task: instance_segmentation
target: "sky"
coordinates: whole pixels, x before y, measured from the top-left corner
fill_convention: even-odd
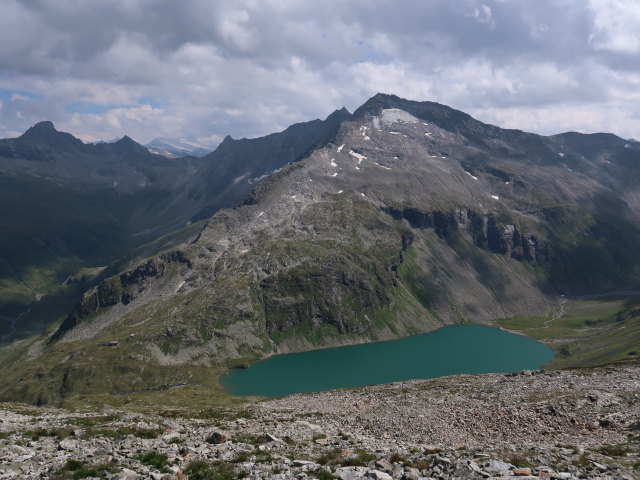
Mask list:
[[[108,140],[128,135],[143,144],[156,137],[191,137],[214,146],[228,134],[236,138],[258,136],[282,130],[292,123],[320,118],[345,105],[351,112],[377,92],[391,93],[407,99],[435,101],[460,109],[487,123],[544,134],[572,131],[590,132],[609,131],[626,138],[640,138],[640,0],[169,0],[0,0],[0,137],[15,137],[40,120],[51,120],[60,129],[87,141]]]

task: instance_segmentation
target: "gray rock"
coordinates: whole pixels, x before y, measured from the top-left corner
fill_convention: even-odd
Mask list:
[[[378,469],[385,471],[389,471],[393,468],[390,462],[386,460],[377,460],[375,463],[375,467]]]
[[[365,473],[365,478],[370,478],[374,480],[393,480],[392,476],[387,473],[383,472],[379,470],[370,470]]]
[[[271,442],[284,443],[283,440],[280,439],[272,434],[266,433],[265,436],[265,438],[267,442]]]
[[[501,473],[504,472],[508,472],[514,468],[512,464],[492,459],[486,462],[485,466],[485,470],[491,470],[496,471]]]
[[[180,440],[181,436],[178,432],[172,432],[163,436],[162,439],[165,443],[170,444],[175,441]]]
[[[58,448],[61,450],[74,452],[77,448],[77,441],[69,438],[67,438],[62,440],[58,443]]]
[[[368,470],[368,468],[364,467],[340,467],[335,470],[335,476],[342,480],[353,480],[363,478]]]
[[[124,467],[121,471],[116,474],[113,478],[115,480],[135,480],[140,478],[143,477],[136,472],[132,470],[125,468]]]

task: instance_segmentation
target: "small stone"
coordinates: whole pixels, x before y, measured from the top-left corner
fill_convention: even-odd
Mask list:
[[[315,443],[321,445],[326,445],[330,442],[329,438],[325,438],[327,437],[323,438],[319,438],[315,440]]]
[[[516,468],[512,470],[513,475],[518,476],[531,476],[531,472],[532,473],[530,468]]]
[[[384,471],[388,471],[392,469],[392,466],[390,462],[386,460],[378,460],[374,463],[376,468]]]
[[[272,442],[283,443],[283,440],[282,440],[275,436],[268,433],[266,433],[265,436],[266,441],[268,442]]]

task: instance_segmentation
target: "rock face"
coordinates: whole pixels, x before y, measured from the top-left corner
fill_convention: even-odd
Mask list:
[[[385,339],[423,332],[454,322],[479,322],[520,315],[545,314],[561,294],[592,293],[637,284],[640,264],[639,148],[613,136],[565,135],[546,137],[486,125],[461,112],[430,102],[415,102],[378,94],[349,117],[337,113],[336,128],[308,151],[308,155],[263,179],[241,205],[210,217],[196,240],[174,251],[177,261],[158,256],[108,279],[86,294],[82,303],[62,323],[47,346],[32,349],[35,355],[5,382],[4,398],[40,398],[56,399],[90,389],[80,381],[64,383],[63,378],[94,377],[92,388],[120,391],[193,381],[195,364],[203,378],[272,354]],[[261,144],[227,139],[217,150],[222,165],[235,172],[233,162],[224,153],[234,145],[270,146],[280,152],[287,149],[277,139],[265,137]],[[78,354],[89,344],[133,336],[134,340],[94,357],[91,364]],[[107,386],[98,387],[99,379],[108,379]],[[122,374],[112,375],[116,363]],[[64,344],[65,355],[56,347]]]

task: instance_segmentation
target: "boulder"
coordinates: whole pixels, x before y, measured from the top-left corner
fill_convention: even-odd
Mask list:
[[[336,469],[334,475],[341,480],[353,480],[363,478],[369,469],[365,467],[341,467]]]
[[[212,434],[207,437],[207,442],[211,444],[220,445],[218,444],[223,444],[228,441],[228,436],[220,432],[213,432]]]

